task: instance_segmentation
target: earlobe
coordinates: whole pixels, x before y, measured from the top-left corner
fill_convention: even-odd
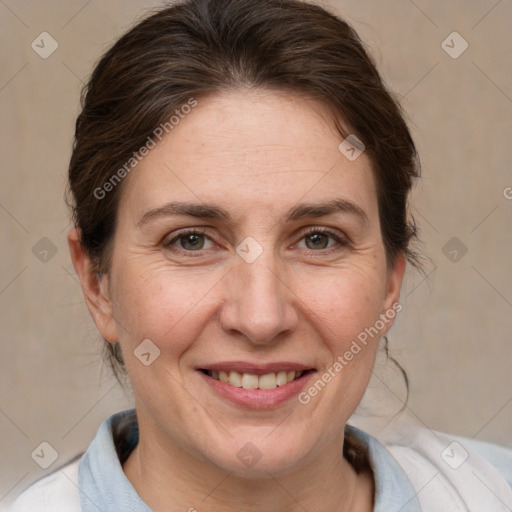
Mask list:
[[[395,313],[401,311],[402,306],[399,302],[401,288],[406,266],[406,258],[404,253],[400,253],[396,257],[392,267],[388,271],[387,275],[386,294],[384,302],[384,314],[388,313],[385,317],[391,317],[383,334],[389,330],[394,322]]]
[[[96,271],[92,260],[90,256],[85,250],[81,242],[80,230],[77,228],[72,228],[69,232],[67,237],[71,257],[73,265],[78,276],[87,306],[96,326],[102,337],[112,343],[117,342],[118,338],[116,323],[113,316],[113,310],[109,290],[108,274],[100,274]]]

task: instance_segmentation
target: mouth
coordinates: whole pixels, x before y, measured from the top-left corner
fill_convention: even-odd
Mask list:
[[[236,406],[253,409],[270,409],[288,402],[305,388],[312,374],[316,372],[316,369],[297,363],[281,362],[282,363],[257,364],[232,361],[196,368],[211,391],[221,399],[227,400]]]
[[[200,371],[213,379],[224,383],[236,388],[241,388],[247,390],[272,390],[297,380],[307,373],[314,370],[283,370],[276,372],[271,372],[260,375],[253,373],[232,371],[201,369]]]

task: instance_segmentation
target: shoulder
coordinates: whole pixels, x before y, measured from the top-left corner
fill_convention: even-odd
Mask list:
[[[428,504],[434,503],[448,507],[452,510],[463,510],[463,506],[469,506],[472,510],[488,509],[497,510],[512,510],[512,451],[506,448],[491,444],[451,435],[423,428],[412,428],[384,444],[405,472],[416,490],[422,506],[429,511]]]
[[[75,459],[59,469],[44,477],[34,483],[19,495],[13,503],[7,508],[5,512],[81,512],[80,500],[78,488],[78,475],[80,459]]]
[[[512,489],[512,449],[487,442],[459,437],[456,439],[461,443],[466,445],[473,451],[477,453],[490,463],[504,478]]]
[[[112,495],[113,490],[119,493],[119,489],[130,490],[135,493],[124,475],[119,457],[125,458],[138,441],[138,431],[135,411],[131,409],[111,415],[101,424],[94,439],[85,453],[77,457],[31,485],[16,498],[3,512],[83,512],[81,502],[86,503],[92,502],[92,510],[98,510],[98,503],[103,504],[102,499]],[[99,493],[98,485],[104,490],[103,494]],[[92,497],[98,498],[93,503]]]

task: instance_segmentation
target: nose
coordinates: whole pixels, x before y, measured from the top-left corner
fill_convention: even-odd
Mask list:
[[[262,255],[255,262],[249,263],[238,257],[235,266],[227,277],[226,301],[220,315],[220,321],[222,329],[232,335],[238,335],[256,345],[263,345],[275,343],[282,338],[284,334],[289,334],[296,328],[298,321],[298,316],[295,304],[295,296],[290,282],[287,282],[281,268],[281,276],[278,275],[279,267],[272,257]]]

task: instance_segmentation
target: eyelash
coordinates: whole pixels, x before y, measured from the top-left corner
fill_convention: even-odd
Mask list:
[[[188,251],[181,248],[173,247],[173,244],[180,239],[186,236],[191,235],[203,235],[207,237],[211,240],[211,238],[206,234],[206,230],[204,230],[197,228],[193,228],[191,229],[186,229],[177,233],[170,241],[163,243],[164,248],[172,251],[185,253],[202,252],[200,251]]]
[[[326,228],[313,227],[309,227],[304,230],[301,234],[300,241],[313,234],[319,234],[327,236],[336,242],[334,246],[323,249],[317,249],[317,250],[305,248],[300,250],[305,250],[312,253],[314,255],[323,256],[338,252],[349,247],[349,242],[347,238],[342,236],[335,232]]]
[[[338,251],[349,246],[350,242],[344,237],[328,229],[324,228],[311,227],[304,230],[299,241],[313,234],[317,234],[326,235],[333,239],[338,245],[337,247],[331,247],[324,249],[320,249],[316,250],[312,249],[305,249],[314,253],[329,254],[332,252]],[[188,250],[176,247],[173,245],[180,239],[189,235],[202,235],[214,242],[207,234],[207,231],[199,228],[191,228],[178,232],[170,241],[163,244],[164,248],[174,252],[185,253],[188,255],[195,253],[199,253],[196,257],[201,256],[200,253],[204,251],[200,249],[196,251]]]

